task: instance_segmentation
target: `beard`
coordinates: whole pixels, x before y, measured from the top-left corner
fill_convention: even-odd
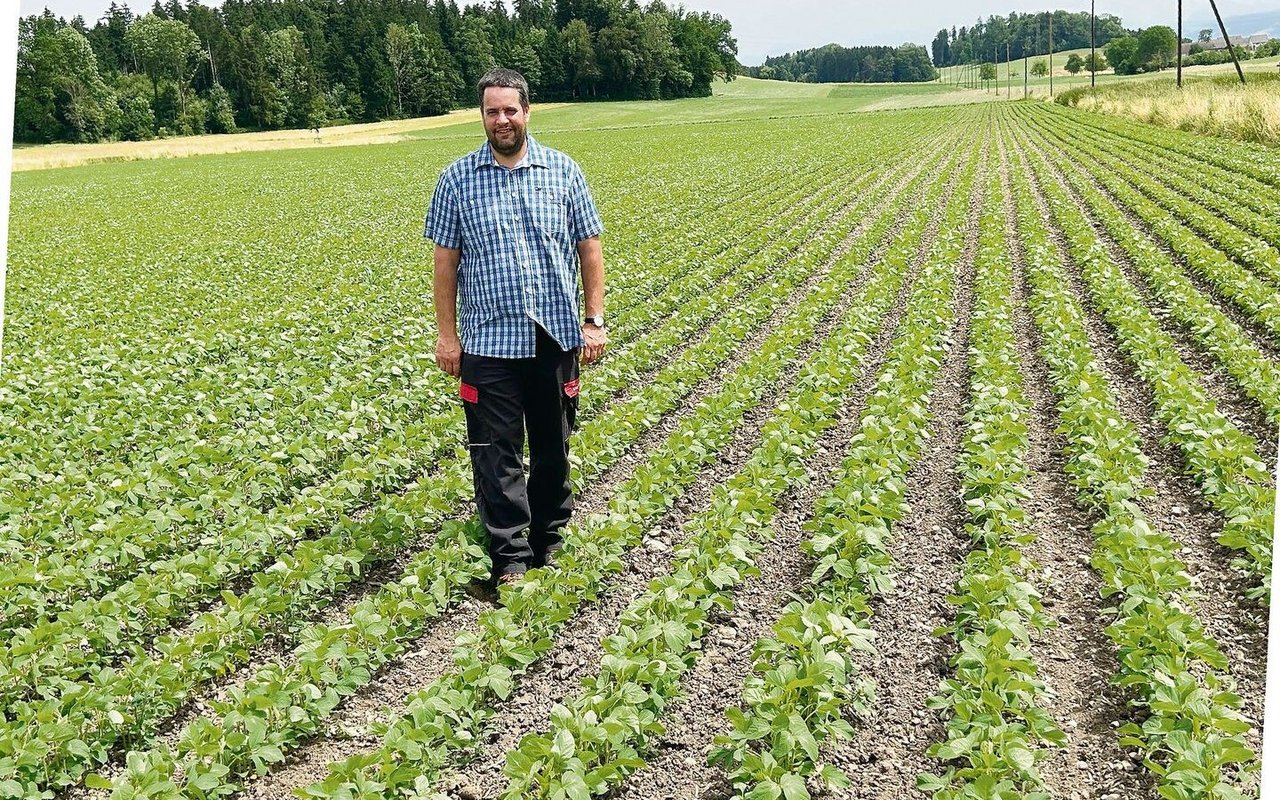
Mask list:
[[[499,139],[497,131],[487,131],[487,137],[490,145],[493,150],[503,156],[510,156],[519,152],[526,143],[526,129],[521,126],[511,125],[511,138],[505,143]]]

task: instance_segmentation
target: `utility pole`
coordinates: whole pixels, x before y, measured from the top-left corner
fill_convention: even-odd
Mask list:
[[[1049,17],[1048,26],[1048,58],[1049,92],[1050,99],[1053,97],[1053,31],[1052,18],[1053,11],[1048,12]]]
[[[1011,57],[1010,40],[1006,40],[1006,97],[1011,100]]]
[[[1232,45],[1217,6],[1215,0],[1210,0],[1210,3],[1232,58],[1242,86],[1246,83],[1245,78],[1233,45]]]
[[[1182,75],[1182,58],[1183,22],[1183,5],[1182,0],[1178,0],[1177,7],[1178,18],[1177,39],[1176,74],[1176,80],[1177,88],[1181,89],[1183,84]]]
[[[1029,62],[1028,49],[1024,41],[1024,100],[1028,98],[1029,88],[1028,89]]]
[[[1089,66],[1091,75],[1091,89],[1096,88],[1096,70],[1097,66],[1095,42],[1096,34],[1096,0],[1091,0],[1090,48],[1090,62]]]

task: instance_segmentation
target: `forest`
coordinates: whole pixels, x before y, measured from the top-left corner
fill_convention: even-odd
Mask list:
[[[1052,15],[1053,47],[1054,51],[1090,47],[1090,13],[1058,10],[1050,12],[1012,12],[1006,17],[995,15],[979,20],[973,25],[939,29],[931,44],[932,64],[937,67],[983,62],[1004,62],[1007,56],[1014,59],[1049,53],[1049,20]],[[1125,29],[1119,17],[1106,13],[1097,15],[1094,32],[1094,42],[1100,48],[1112,40],[1133,33]]]
[[[859,82],[868,83],[933,81],[938,76],[924,47],[909,43],[897,47],[881,46],[867,46],[845,47],[833,43],[812,49],[802,50],[776,57],[768,57],[763,65],[746,70],[747,74],[758,78],[819,83],[836,82]]]
[[[157,2],[148,12],[139,14],[114,1],[92,25],[79,16],[69,21],[47,12],[20,20],[15,109],[16,142],[137,140],[176,135],[293,128],[439,114],[475,103],[474,86],[480,75],[494,64],[519,69],[529,80],[533,100],[594,99],[663,99],[710,95],[713,80],[731,80],[739,68],[730,22],[717,14],[689,12],[655,0],[643,6],[634,0],[515,0],[511,10],[500,0],[460,8],[454,0],[227,0],[217,9],[194,0]]]

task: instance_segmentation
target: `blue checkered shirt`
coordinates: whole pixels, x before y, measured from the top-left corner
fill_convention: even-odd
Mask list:
[[[464,353],[503,358],[533,358],[536,352],[536,325],[542,326],[566,351],[583,345],[578,308],[579,282],[577,242],[601,234],[604,228],[581,169],[570,157],[528,138],[527,154],[514,168],[506,169],[495,160],[488,142],[447,167],[438,181],[426,218],[424,236],[442,247],[462,250],[458,269],[459,333]]]

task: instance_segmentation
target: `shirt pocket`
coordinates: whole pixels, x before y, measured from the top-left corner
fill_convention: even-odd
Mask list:
[[[465,238],[481,251],[485,251],[494,247],[499,233],[501,210],[499,204],[484,199],[474,199],[466,202],[462,228]]]
[[[568,221],[568,192],[562,188],[552,185],[542,185],[534,187],[531,193],[531,208],[534,224],[543,234],[559,242],[564,242],[569,238]]]

